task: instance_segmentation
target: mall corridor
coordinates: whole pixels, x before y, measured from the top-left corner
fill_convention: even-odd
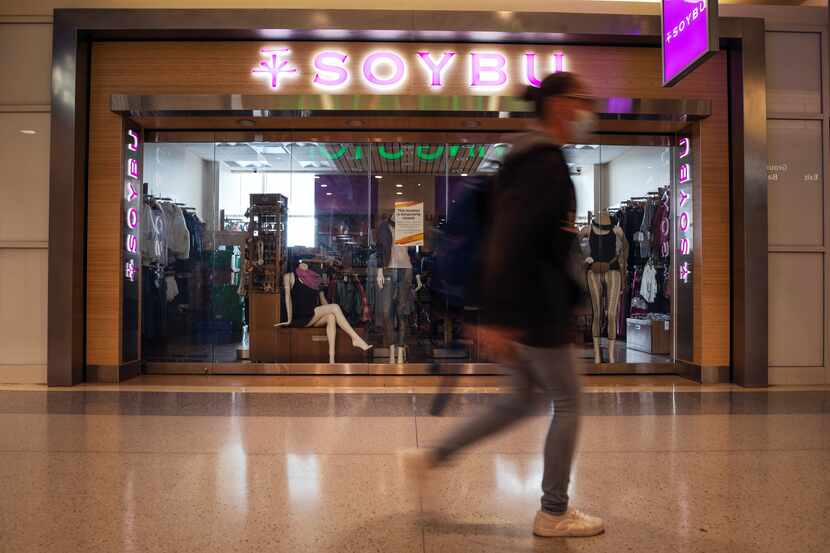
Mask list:
[[[6,387],[0,393],[0,550],[4,553],[73,552],[414,552],[423,553],[551,551],[622,552],[827,552],[830,539],[830,392],[825,389],[753,391],[726,386],[587,387],[585,417],[571,491],[575,505],[606,517],[607,534],[586,540],[534,539],[530,526],[538,503],[542,459],[540,449],[548,423],[545,413],[467,453],[451,468],[436,472],[429,486],[419,491],[407,483],[398,453],[407,448],[430,446],[453,425],[495,400],[503,390],[497,386],[457,389],[445,417],[428,416],[434,388],[291,388],[152,385],[146,378],[133,385],[80,387],[58,392],[34,387]]]

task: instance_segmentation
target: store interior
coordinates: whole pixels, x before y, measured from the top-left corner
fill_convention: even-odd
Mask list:
[[[476,305],[448,311],[436,294],[433,279],[436,246],[449,217],[457,216],[469,188],[491,181],[510,146],[509,135],[453,142],[424,139],[380,142],[356,133],[349,141],[215,141],[177,140],[173,132],[147,138],[144,157],[141,233],[142,275],[142,356],[148,371],[202,363],[266,366],[270,364],[376,364],[489,363],[494,359],[476,333],[481,314]],[[577,193],[577,220],[590,300],[578,311],[574,327],[581,360],[605,368],[671,364],[673,356],[671,226],[671,146],[667,137],[634,140],[621,136],[604,138],[600,144],[567,145],[564,150]]]

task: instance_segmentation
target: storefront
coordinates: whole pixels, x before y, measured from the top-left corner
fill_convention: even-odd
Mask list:
[[[468,375],[499,372],[476,333],[479,311],[472,305],[448,315],[434,296],[432,260],[442,225],[457,213],[467,191],[494,176],[514,133],[527,127],[530,111],[514,97],[549,71],[567,70],[580,74],[597,97],[602,123],[592,142],[564,147],[579,198],[577,219],[587,260],[599,245],[613,242],[611,271],[587,274],[592,299],[574,323],[584,371],[681,373],[700,380],[757,383],[750,337],[766,319],[757,317],[758,290],[746,290],[759,234],[743,233],[757,213],[742,206],[758,201],[757,158],[765,186],[764,135],[759,136],[750,103],[763,95],[763,84],[746,78],[759,68],[747,59],[763,49],[763,23],[723,19],[723,49],[671,89],[661,86],[658,18],[542,14],[442,14],[440,22],[426,14],[339,12],[233,12],[219,29],[215,12],[197,10],[179,18],[134,11],[128,26],[116,12],[67,12],[56,13],[55,80],[52,198],[68,210],[52,210],[52,237],[68,246],[50,254],[51,297],[63,290],[66,302],[50,302],[50,383],[125,379],[140,372],[200,374],[424,374],[435,360]],[[329,304],[314,317],[314,305]]]

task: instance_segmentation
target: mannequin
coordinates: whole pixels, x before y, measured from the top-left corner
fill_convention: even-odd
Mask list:
[[[609,363],[616,363],[617,314],[622,280],[622,275],[626,273],[629,245],[623,230],[618,226],[614,226],[608,211],[603,211],[579,234],[583,238],[588,237],[590,252],[585,261],[587,272],[587,278],[593,310],[593,320],[592,329],[595,364],[602,363],[600,343],[603,309],[603,294],[607,294],[607,308],[609,351]]]
[[[413,269],[408,247],[395,245],[394,240],[395,213],[378,225],[377,252],[378,267],[376,279],[385,344],[389,346],[390,354],[390,363],[395,363],[397,354],[397,363],[404,363],[406,355],[406,338],[411,305]],[[397,319],[397,329],[394,327]]]
[[[283,280],[287,318],[286,322],[280,323],[274,326],[315,327],[326,326],[329,350],[329,363],[335,363],[335,351],[336,331],[339,326],[352,340],[353,346],[367,352],[372,346],[368,344],[357,334],[344,315],[339,305],[328,303],[323,292],[319,291],[320,277],[310,270],[307,264],[301,262],[298,266],[296,272],[285,274]]]

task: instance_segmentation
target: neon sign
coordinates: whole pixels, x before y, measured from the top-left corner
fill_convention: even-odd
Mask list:
[[[129,282],[134,283],[138,273],[139,240],[138,236],[140,220],[139,208],[140,204],[139,199],[140,180],[141,141],[138,129],[128,128],[126,132],[124,153],[125,154],[124,194],[123,199],[125,219],[124,232],[125,249],[124,276]]]
[[[706,0],[662,0],[662,66],[664,86],[672,86],[711,55],[719,49],[717,5],[718,1]]]
[[[319,51],[311,56],[311,72],[308,76],[313,87],[325,91],[334,91],[349,85],[354,77],[362,84],[376,91],[389,91],[409,84],[422,83],[437,90],[452,82],[456,83],[463,78],[463,85],[472,90],[490,91],[503,89],[511,84],[511,76],[522,83],[538,87],[546,74],[566,70],[566,55],[560,51],[545,55],[529,51],[513,59],[499,51],[472,51],[463,56],[454,51],[436,51],[420,50],[411,55],[390,49],[375,49],[361,59],[355,59],[348,51],[337,48]],[[268,47],[260,50],[261,59],[251,70],[252,76],[266,80],[271,90],[278,91],[285,85],[285,78],[294,78],[303,76],[298,64],[292,61],[290,47]],[[421,67],[416,76],[411,75],[411,65]]]
[[[679,142],[678,162],[677,219],[678,240],[677,244],[679,257],[678,262],[678,275],[681,282],[688,284],[692,274],[693,255],[692,248],[693,231],[692,224],[692,184],[691,144],[689,138],[683,137]]]

